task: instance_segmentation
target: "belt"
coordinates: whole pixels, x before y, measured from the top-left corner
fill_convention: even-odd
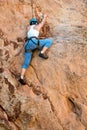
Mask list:
[[[26,53],[32,52],[34,50],[26,49],[25,52]]]

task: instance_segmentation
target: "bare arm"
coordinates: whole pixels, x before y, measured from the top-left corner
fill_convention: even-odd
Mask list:
[[[35,29],[39,31],[44,25],[46,21],[47,17],[47,15],[44,15],[44,17],[41,23],[38,24],[35,28]]]

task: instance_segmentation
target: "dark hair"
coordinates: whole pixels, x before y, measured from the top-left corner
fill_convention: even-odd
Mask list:
[[[33,25],[37,24],[37,21],[34,21],[30,22],[30,25]]]

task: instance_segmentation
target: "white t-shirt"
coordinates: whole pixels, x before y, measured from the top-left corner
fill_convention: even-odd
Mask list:
[[[39,34],[39,31],[35,30],[34,27],[36,25],[32,25],[31,24],[30,29],[27,33],[27,37],[29,38],[34,36],[38,38]]]

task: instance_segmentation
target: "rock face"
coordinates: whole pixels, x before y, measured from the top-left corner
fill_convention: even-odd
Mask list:
[[[28,0],[11,0],[13,1],[5,0],[0,0],[0,130],[87,130],[87,0],[43,0],[45,1],[40,0],[34,1],[34,8],[35,16],[41,21],[41,14],[46,13],[49,15],[47,22],[41,32],[41,36],[44,37],[52,36],[54,38],[54,42],[52,46],[48,52],[49,56],[49,60],[44,60],[38,57],[38,51],[34,52],[32,60],[30,65],[26,73],[27,86],[22,86],[18,83],[18,79],[20,74],[21,68],[23,61],[23,47],[26,35],[26,27],[28,24],[28,22],[32,15],[31,6],[31,2]]]

